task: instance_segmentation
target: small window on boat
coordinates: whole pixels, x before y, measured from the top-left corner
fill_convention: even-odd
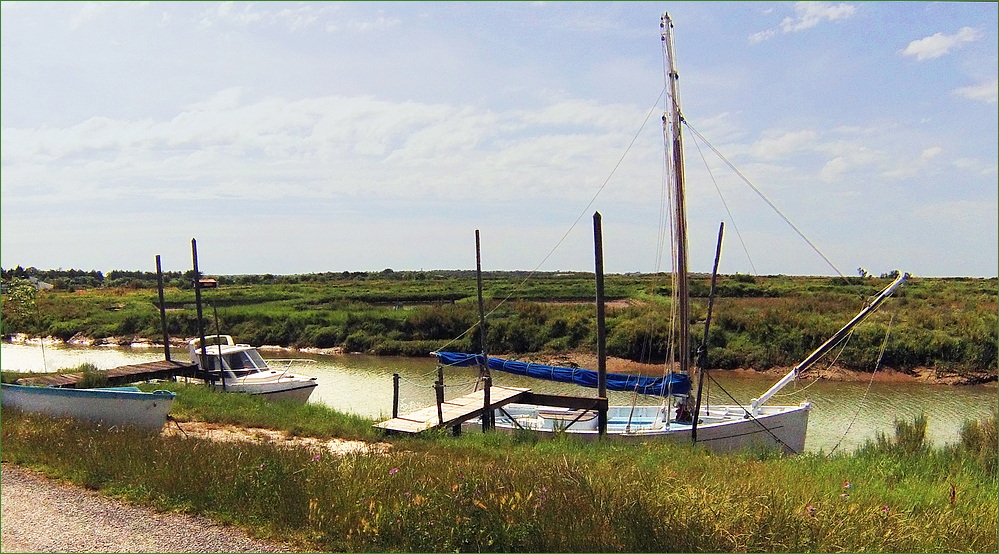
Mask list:
[[[225,362],[229,369],[236,370],[249,368],[253,368],[252,363],[242,352],[238,352],[225,357]]]
[[[261,370],[264,370],[268,368],[267,364],[260,355],[258,351],[254,350],[249,350],[245,352],[248,357],[251,363],[248,367],[254,367]]]

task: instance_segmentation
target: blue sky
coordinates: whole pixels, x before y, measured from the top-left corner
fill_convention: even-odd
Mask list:
[[[602,212],[606,270],[613,272],[664,270],[657,257],[662,170],[660,13],[673,17],[683,111],[688,122],[760,189],[843,274],[900,270],[923,276],[995,276],[997,272],[997,27],[997,3],[735,3],[555,2],[479,3],[206,3],[2,2],[0,260],[4,267],[152,270],[158,253],[169,271],[190,267],[190,238],[198,238],[201,268],[211,274],[474,268],[474,229],[481,229],[484,269],[592,270],[591,212]],[[722,272],[834,275],[834,271],[690,132],[685,135],[691,269],[710,271],[718,222],[727,221]]]

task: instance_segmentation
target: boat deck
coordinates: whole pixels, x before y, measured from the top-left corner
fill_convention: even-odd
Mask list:
[[[397,432],[414,434],[433,428],[456,426],[468,420],[482,415],[484,404],[484,390],[479,390],[472,393],[446,401],[441,404],[442,417],[438,418],[438,409],[436,404],[415,411],[374,425],[391,432]],[[492,386],[490,390],[490,406],[495,409],[508,404],[521,401],[531,393],[529,389],[512,387]]]
[[[122,366],[103,371],[102,374],[107,375],[107,386],[111,387],[155,379],[165,379],[182,376],[191,377],[195,376],[196,365],[185,362],[161,360],[149,362]],[[68,388],[74,388],[84,377],[84,373],[76,373],[56,374],[52,373],[19,379],[16,383],[22,385],[45,386]]]

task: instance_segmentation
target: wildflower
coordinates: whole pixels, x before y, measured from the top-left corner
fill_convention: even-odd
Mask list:
[[[844,500],[847,500],[849,497],[849,495],[845,493],[844,493],[839,496]]]
[[[885,505],[881,507],[881,509],[882,513],[887,514],[889,511],[889,507],[886,505]]]
[[[406,498],[409,498],[409,491],[406,491]]]
[[[259,469],[263,469],[264,465],[264,463],[261,463],[259,467]]]
[[[393,468],[389,470],[389,475],[393,475],[397,473],[398,473],[399,469],[396,467]]]
[[[816,508],[811,505],[811,504],[806,507],[806,511],[809,516],[815,517],[815,514]]]
[[[312,459],[312,461],[320,461],[321,459],[321,454],[316,454]]]
[[[853,488],[850,482],[848,481],[844,481],[844,485],[842,486],[847,489]]]

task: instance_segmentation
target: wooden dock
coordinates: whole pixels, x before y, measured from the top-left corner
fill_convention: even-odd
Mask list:
[[[156,361],[122,366],[99,372],[107,377],[107,386],[111,387],[155,379],[166,379],[183,376],[191,377],[195,375],[196,364],[174,361],[161,360]],[[33,377],[28,377],[17,380],[17,384],[40,386],[49,386],[67,388],[74,388],[84,377],[83,373],[69,373],[65,374],[43,374]]]
[[[442,419],[438,417],[438,408],[436,404],[374,425],[391,432],[397,432],[414,434],[432,428],[460,426],[464,421],[481,416],[483,412],[484,402],[484,391],[480,389],[470,394],[446,401],[441,404]],[[511,387],[493,386],[490,389],[490,405],[493,409],[498,408],[510,403],[521,402],[530,393],[529,389]]]

